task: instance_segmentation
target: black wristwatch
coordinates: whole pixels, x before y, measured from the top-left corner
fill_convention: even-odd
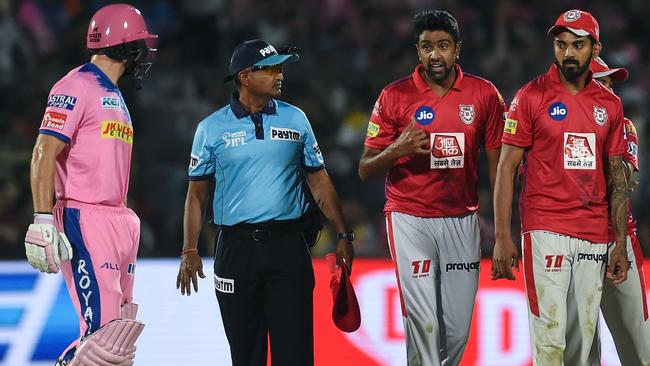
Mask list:
[[[337,240],[344,239],[346,239],[351,242],[354,241],[355,237],[355,232],[353,231],[349,231],[347,232],[341,232],[337,233]]]

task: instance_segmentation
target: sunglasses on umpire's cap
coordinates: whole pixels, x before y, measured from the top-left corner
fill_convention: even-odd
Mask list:
[[[590,13],[580,10],[569,10],[558,17],[554,25],[548,30],[548,35],[552,37],[563,30],[567,30],[578,36],[590,36],[597,42],[599,42],[599,26],[597,21]]]
[[[593,74],[593,78],[597,79],[604,77],[610,77],[613,82],[618,82],[625,81],[628,77],[628,71],[624,68],[609,68],[607,64],[599,57],[591,61],[590,68]]]
[[[330,271],[331,278],[330,283],[330,288],[332,291],[333,299],[332,318],[336,326],[341,330],[348,333],[356,331],[360,327],[361,321],[361,316],[358,302],[347,269],[344,259],[340,266],[336,264],[336,253],[327,253],[325,257],[327,265]]]
[[[224,83],[232,80],[241,71],[250,67],[263,67],[277,65],[287,62],[295,62],[299,59],[298,48],[294,47],[287,47],[281,48],[279,53],[272,45],[262,40],[249,40],[239,44],[234,50],[231,59],[229,69],[229,73],[224,79]]]

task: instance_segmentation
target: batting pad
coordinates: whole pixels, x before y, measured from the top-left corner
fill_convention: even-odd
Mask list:
[[[74,357],[70,362],[68,366],[133,366],[136,348],[135,343],[140,334],[144,328],[144,324],[136,320],[124,319],[116,319],[106,324],[89,336],[83,339],[80,343]]]
[[[121,318],[124,319],[136,319],[136,317],[138,309],[138,304],[130,302],[126,303],[121,306]]]

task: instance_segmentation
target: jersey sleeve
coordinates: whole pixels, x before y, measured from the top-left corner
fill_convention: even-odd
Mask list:
[[[46,109],[38,133],[50,135],[58,138],[68,144],[72,137],[78,129],[83,117],[84,101],[85,96],[83,87],[78,80],[71,79],[67,79],[59,82],[53,87],[49,94]]]
[[[388,146],[393,143],[396,137],[397,127],[395,119],[390,112],[391,104],[388,100],[388,93],[386,89],[383,89],[375,104],[368,125],[365,143],[366,147],[380,150],[384,150]]]
[[[604,156],[610,157],[619,156],[624,157],[626,150],[626,125],[625,127],[621,103],[618,101],[615,114],[612,119],[612,125],[604,147]]]
[[[627,150],[623,156],[624,160],[632,164],[635,171],[638,171],[638,138],[636,129],[632,121],[624,117],[625,131],[625,138],[627,145]]]
[[[188,172],[189,180],[203,180],[211,178],[215,172],[215,160],[212,153],[213,149],[210,143],[208,132],[207,124],[202,122],[198,126],[196,130],[191,151]]]
[[[525,148],[532,145],[532,136],[534,116],[531,112],[530,103],[530,95],[525,89],[521,89],[516,95],[511,104],[509,109],[506,113],[502,138],[502,143]]]
[[[302,138],[303,142],[302,167],[308,171],[316,171],[324,168],[324,159],[310,123],[305,114],[301,111],[302,117],[303,115],[305,126]]]
[[[506,106],[502,96],[501,95],[494,85],[490,85],[491,88],[484,101],[486,117],[484,144],[486,150],[496,149],[500,147],[504,128],[504,119],[506,110]]]

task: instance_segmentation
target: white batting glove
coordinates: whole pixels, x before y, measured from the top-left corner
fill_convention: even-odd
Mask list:
[[[34,218],[34,223],[29,226],[25,239],[25,243],[26,255],[31,265],[42,272],[51,273],[58,273],[62,261],[70,260],[72,256],[72,248],[67,238],[64,233],[59,233],[54,225],[54,217],[50,214],[36,214]]]

